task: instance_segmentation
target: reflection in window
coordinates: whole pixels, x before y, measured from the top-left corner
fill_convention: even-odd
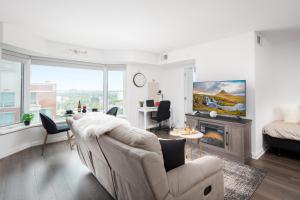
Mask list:
[[[0,126],[4,126],[9,125],[20,122],[21,106],[21,75],[22,65],[21,63],[4,60],[0,60],[0,114],[1,112],[0,119]]]
[[[0,105],[3,107],[11,107],[15,106],[15,93],[13,92],[1,92],[0,97]]]
[[[15,123],[15,113],[11,112],[6,112],[8,113],[0,113],[0,126],[5,126],[10,125]]]

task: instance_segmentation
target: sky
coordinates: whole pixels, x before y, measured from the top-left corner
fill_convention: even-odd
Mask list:
[[[44,83],[48,81],[58,84],[56,85],[58,91],[63,90],[77,89],[78,90],[103,90],[103,73],[101,70],[87,69],[78,68],[58,67],[39,65],[31,65],[31,83]],[[109,90],[123,90],[123,71],[108,71],[108,84]]]
[[[246,84],[245,80],[232,80],[230,81],[217,81],[199,82],[194,82],[194,90],[196,90],[198,92],[208,93],[212,94],[216,94],[220,92],[222,90],[224,90],[229,93],[235,95],[242,95],[244,96],[246,92],[245,90]]]

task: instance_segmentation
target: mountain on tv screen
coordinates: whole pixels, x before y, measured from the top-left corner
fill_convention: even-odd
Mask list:
[[[215,111],[220,115],[246,116],[246,80],[231,80],[229,81],[218,81],[196,82],[193,83],[193,110],[196,111],[206,112]]]

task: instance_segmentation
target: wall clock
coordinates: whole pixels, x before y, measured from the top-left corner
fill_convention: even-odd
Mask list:
[[[143,87],[146,83],[146,77],[141,73],[136,73],[133,78],[133,82],[136,87]]]

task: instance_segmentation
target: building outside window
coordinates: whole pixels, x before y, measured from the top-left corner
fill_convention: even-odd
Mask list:
[[[1,92],[0,95],[0,105],[3,107],[14,107],[15,105],[15,93],[13,92]]]
[[[0,126],[5,126],[9,125],[14,124],[16,120],[15,119],[15,113],[13,112],[7,112],[3,113],[0,113]]]
[[[13,124],[21,122],[21,110],[22,76],[22,63],[5,60],[0,60],[0,117],[0,126],[4,126]]]

